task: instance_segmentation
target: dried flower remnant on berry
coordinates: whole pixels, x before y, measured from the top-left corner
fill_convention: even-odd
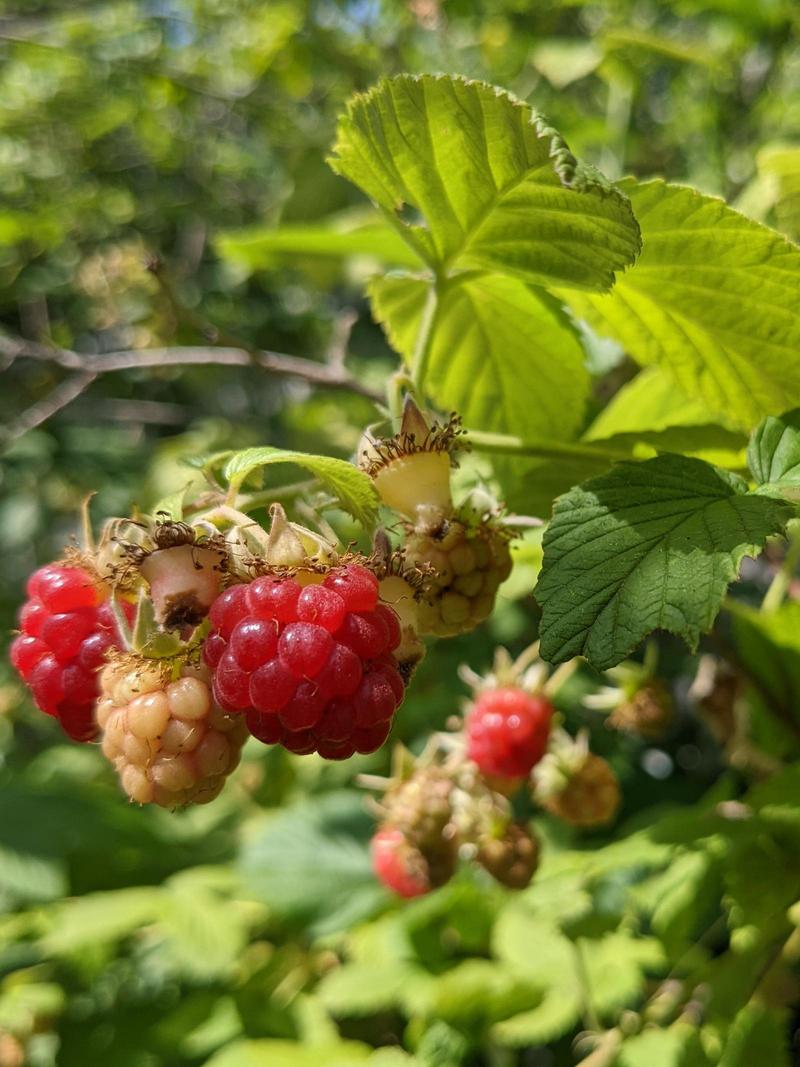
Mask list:
[[[211,604],[220,591],[227,566],[227,555],[224,541],[220,535],[206,532],[185,523],[160,518],[155,521],[114,520],[106,526],[98,555],[101,567],[108,572],[112,583],[120,589],[134,590],[146,583],[154,609],[156,621],[163,629],[185,632],[197,625],[205,618]]]
[[[450,487],[450,479],[454,452],[459,446],[459,438],[462,433],[460,419],[453,414],[444,425],[427,421],[413,400],[407,396],[399,433],[390,438],[375,438],[366,433],[359,447],[358,464],[370,475],[384,504],[410,519],[418,530],[436,530],[451,513],[453,507]]]

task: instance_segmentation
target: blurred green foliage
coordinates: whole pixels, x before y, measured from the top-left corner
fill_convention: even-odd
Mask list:
[[[576,1062],[571,1043],[578,1030],[613,1024],[677,967],[714,990],[700,1045],[695,1017],[651,999],[649,1021],[669,1024],[626,1036],[619,1065],[786,1064],[787,1011],[750,999],[769,941],[792,928],[786,910],[800,895],[800,869],[771,867],[798,839],[798,776],[790,771],[751,801],[757,813],[747,821],[719,804],[741,792],[736,773],[723,773],[718,744],[682,702],[675,730],[661,749],[612,737],[579,700],[598,680],[587,671],[574,679],[562,706],[571,728],[586,724],[623,779],[625,809],[616,832],[587,841],[541,818],[548,858],[532,889],[515,899],[470,874],[404,910],[393,907],[371,878],[366,848],[371,826],[355,775],[386,770],[386,754],[330,766],[253,747],[231,785],[212,807],[178,815],[128,807],[94,751],[62,744],[54,726],[32,710],[7,672],[0,688],[0,1064],[12,1066],[16,1039],[33,1065],[276,1067],[411,1067],[548,1067]],[[446,0],[152,0],[75,3],[0,3],[0,321],[9,334],[90,354],[208,341],[201,319],[253,346],[323,360],[344,310],[355,309],[350,365],[362,380],[380,387],[393,359],[363,300],[363,281],[386,248],[346,237],[363,222],[363,198],[323,164],[343,101],[384,74],[444,70],[503,84],[542,110],[579,154],[612,176],[661,174],[719,195],[796,238],[800,233],[800,48],[795,0],[605,0]],[[99,517],[149,505],[194,476],[182,458],[223,449],[267,444],[347,457],[375,412],[368,400],[243,367],[136,369],[100,377],[57,416],[16,437],[17,419],[68,376],[51,361],[9,356],[1,367],[0,612],[8,633],[27,572],[56,555],[76,528],[79,503],[92,490]],[[415,747],[459,708],[458,664],[486,667],[495,641],[522,648],[536,632],[536,609],[527,599],[538,550],[530,544],[487,631],[431,648],[398,724],[398,737]],[[772,658],[796,708],[793,620],[771,633],[743,615],[730,639]],[[279,247],[273,229],[310,223],[345,234],[334,256],[329,241]],[[668,642],[663,656],[679,697],[689,684],[686,657]],[[143,267],[148,256],[161,257],[184,314]],[[765,724],[759,742],[775,756],[795,755],[796,744]],[[739,448],[738,437],[721,431],[720,448]],[[720,918],[723,886],[731,932]]]

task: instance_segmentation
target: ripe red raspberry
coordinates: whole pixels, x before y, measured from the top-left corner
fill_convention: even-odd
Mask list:
[[[504,779],[519,779],[527,776],[546,751],[554,707],[541,695],[526,693],[523,689],[515,687],[485,689],[477,698],[467,718],[466,727],[468,757],[475,762],[484,775]]]
[[[401,897],[408,899],[423,895],[431,891],[432,887],[429,876],[428,866],[421,851],[409,842],[402,830],[390,827],[383,827],[377,831],[373,837],[371,845],[373,869],[378,879],[388,888]]]
[[[319,574],[302,571],[296,576],[261,576],[247,585],[232,586],[218,597],[208,612],[213,628],[204,645],[204,659],[214,672],[214,697],[229,712],[244,711],[251,735],[268,744],[279,743],[297,755],[316,751],[327,759],[346,759],[355,753],[373,752],[385,742],[405,688],[393,653],[402,639],[395,611],[378,601],[378,581],[367,568],[352,562]]]
[[[241,716],[224,714],[212,701],[210,672],[206,666],[183,667],[178,678],[171,680],[157,661],[147,661],[132,655],[106,666],[101,675],[102,695],[97,707],[97,721],[103,731],[102,750],[118,771],[122,787],[132,801],[153,804],[172,809],[192,803],[208,803],[221,792],[226,778],[238,764],[247,733]]]
[[[44,713],[56,717],[69,737],[78,741],[91,741],[95,736],[94,706],[99,690],[97,672],[104,663],[109,649],[119,647],[120,640],[110,603],[104,591],[83,568],[50,563],[33,573],[27,583],[28,599],[19,613],[20,635],[11,643],[10,660],[31,690],[37,705]],[[131,605],[123,604],[130,618],[133,610]]]

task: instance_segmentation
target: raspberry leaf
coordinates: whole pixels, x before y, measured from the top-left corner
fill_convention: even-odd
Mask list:
[[[541,289],[535,289],[514,278],[493,274],[460,276],[447,282],[438,303],[424,385],[426,391],[442,410],[459,410],[468,428],[568,441],[580,427],[589,390],[589,377],[584,365],[584,353],[572,324],[557,302]],[[381,321],[393,346],[410,362],[429,284],[418,278],[389,276],[373,279],[369,289],[375,315]]]
[[[740,454],[747,442],[746,434],[727,419],[712,411],[697,397],[688,397],[676,388],[674,380],[664,369],[655,365],[643,369],[617,392],[584,433],[582,441],[607,442],[617,448],[644,442],[662,451],[708,453],[707,458],[725,466],[740,466]],[[720,453],[725,454],[725,462],[721,461]]]
[[[318,273],[320,261],[332,263],[354,257],[366,257],[382,265],[414,269],[422,266],[422,260],[399,235],[394,226],[368,209],[355,216],[350,212],[330,217],[319,224],[250,227],[221,234],[215,243],[222,258],[233,265],[239,272],[248,275],[260,270],[277,270],[288,263],[302,267],[311,266]]]
[[[610,667],[629,655],[649,632],[660,628],[682,636],[693,649],[701,634],[711,628],[729,583],[735,579],[743,556],[759,551],[767,537],[781,532],[794,510],[784,502],[749,493],[743,479],[696,459],[666,454],[640,464],[623,462],[606,474],[573,489],[556,502],[551,523],[544,537],[543,569],[535,593],[543,609],[540,650],[545,661],[560,662],[582,654],[599,670]]]
[[[652,1067],[710,1067],[710,1062],[703,1053],[697,1028],[687,1022],[679,1021],[665,1029],[655,1028],[646,1030],[625,1040],[615,1061],[616,1067],[639,1067],[643,1064],[648,1064]]]
[[[154,506],[152,510],[153,515],[162,516],[167,516],[170,520],[178,522],[182,521],[183,517],[187,494],[192,487],[192,483],[188,483],[175,492],[161,498]]]
[[[774,1007],[751,1001],[736,1016],[728,1032],[726,1044],[718,1067],[747,1067],[751,1064],[768,1064],[772,1067],[789,1067],[792,1062],[788,1047],[789,1020],[786,1009]]]
[[[248,477],[261,468],[278,463],[292,463],[311,471],[335,496],[340,506],[365,526],[371,525],[377,512],[378,500],[377,494],[369,477],[349,462],[332,457],[312,455],[300,452],[283,450],[269,446],[263,446],[230,453],[221,453],[221,460],[224,464],[222,474],[231,486],[240,487]]]
[[[800,365],[795,357],[800,344],[800,319],[796,313],[800,292],[800,249],[778,234],[730,209],[722,200],[658,180],[640,183],[628,178],[619,185],[628,194],[642,228],[644,249],[635,267],[626,273],[610,295],[563,292],[564,300],[601,334],[616,339],[640,364],[660,363],[687,396],[701,398],[708,407],[749,428],[763,415],[783,410],[800,401]]]
[[[769,416],[762,421],[753,433],[747,452],[748,465],[754,478],[759,485],[759,492],[775,495],[779,493],[789,495],[796,499],[800,492],[800,409],[796,409],[778,417]]]
[[[556,130],[550,129],[532,108],[490,85],[451,76],[400,76],[383,80],[370,92],[354,97],[340,122],[330,166],[361,188],[380,208],[416,253],[440,274],[452,269],[478,269],[503,272],[539,285],[558,284],[602,291],[614,284],[615,272],[631,264],[640,249],[639,231],[627,198],[597,171],[578,162]]]
[[[768,727],[770,731],[770,744],[772,751],[791,751],[796,742],[795,738],[799,729],[797,709],[800,704],[800,603],[788,601],[775,611],[756,611],[740,604],[736,605],[732,621],[732,634],[735,645],[737,662],[755,683],[760,697],[767,701],[767,710],[754,700],[750,713],[752,728]],[[759,743],[763,749],[767,744],[766,738],[760,735]]]
[[[330,932],[360,921],[378,910],[385,901],[384,890],[375,882],[368,852],[363,845],[373,826],[355,793],[333,792],[283,810],[265,823],[263,829],[248,841],[241,854],[240,869],[249,891],[278,914],[303,918],[315,932]]]

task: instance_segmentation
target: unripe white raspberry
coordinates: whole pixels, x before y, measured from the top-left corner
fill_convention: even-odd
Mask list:
[[[412,531],[403,545],[406,564],[431,573],[419,606],[419,633],[450,636],[471,631],[491,614],[499,586],[510,574],[512,564],[508,544],[508,532],[490,521],[473,528],[454,518],[446,523],[435,533]]]
[[[103,732],[102,751],[117,769],[123,789],[132,800],[139,803],[153,803],[172,809],[195,803],[207,803],[219,794],[226,778],[238,764],[247,732],[243,717],[225,713],[215,705],[211,693],[211,674],[206,666],[184,666],[176,679],[170,680],[160,665],[135,656],[129,656],[106,667],[101,674],[101,697],[97,706],[97,721]]]

